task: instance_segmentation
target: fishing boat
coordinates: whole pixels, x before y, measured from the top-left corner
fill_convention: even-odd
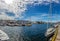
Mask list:
[[[0,30],[0,40],[3,41],[10,39],[9,38],[9,37],[4,31]]]

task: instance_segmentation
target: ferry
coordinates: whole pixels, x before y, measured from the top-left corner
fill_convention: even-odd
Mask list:
[[[5,41],[9,39],[9,37],[4,31],[0,30],[0,39],[1,41]]]

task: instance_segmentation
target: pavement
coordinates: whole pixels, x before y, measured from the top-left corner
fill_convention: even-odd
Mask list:
[[[60,41],[60,24],[58,27],[58,33],[55,41]]]

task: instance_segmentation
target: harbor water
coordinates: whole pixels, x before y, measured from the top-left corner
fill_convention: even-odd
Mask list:
[[[10,39],[7,41],[47,41],[47,38],[45,37],[45,33],[47,29],[47,24],[34,24],[31,26],[0,26],[0,30],[5,31],[3,32],[7,33]],[[50,23],[48,26],[50,27]]]

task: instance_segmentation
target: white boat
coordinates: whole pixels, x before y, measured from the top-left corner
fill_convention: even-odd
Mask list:
[[[55,24],[54,27],[57,28],[58,26],[58,24]]]
[[[0,40],[4,41],[2,40],[8,40],[10,38],[8,36],[4,31],[0,30]]]
[[[54,33],[56,29],[52,27],[50,28],[48,28],[45,34],[46,37],[50,37],[53,33],[54,35]]]

